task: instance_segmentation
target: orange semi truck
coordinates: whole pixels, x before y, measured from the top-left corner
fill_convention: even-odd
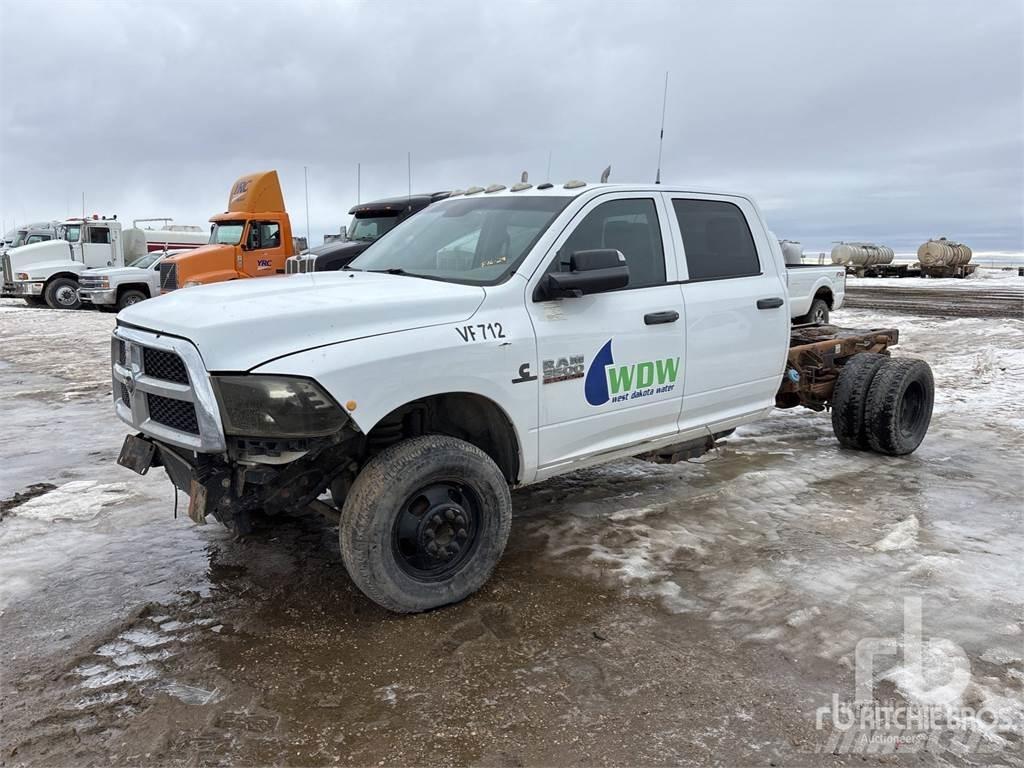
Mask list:
[[[284,274],[286,259],[295,253],[290,220],[286,211],[277,171],[267,171],[242,176],[232,185],[226,213],[213,215],[209,244],[169,258],[160,264],[160,290],[164,293],[183,287],[246,278]]]

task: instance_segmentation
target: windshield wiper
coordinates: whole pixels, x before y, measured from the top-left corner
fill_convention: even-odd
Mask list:
[[[393,275],[412,276],[417,276],[404,270],[403,268],[393,267],[394,268],[378,269],[368,270],[369,272],[380,273],[384,273]]]
[[[362,269],[354,267],[349,265],[346,265],[342,267],[341,268],[342,271],[363,271]]]

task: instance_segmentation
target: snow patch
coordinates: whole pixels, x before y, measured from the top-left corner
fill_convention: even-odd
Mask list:
[[[72,481],[20,505],[16,508],[15,513],[18,517],[49,521],[66,520],[89,520],[95,518],[105,507],[122,502],[130,497],[130,492],[126,483],[100,483],[96,481]]]
[[[911,516],[892,527],[887,535],[873,545],[874,549],[884,552],[906,550],[914,548],[918,545],[919,522],[916,516]]]

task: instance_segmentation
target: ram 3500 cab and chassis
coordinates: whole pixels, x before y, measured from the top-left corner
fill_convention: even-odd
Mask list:
[[[199,523],[211,515],[244,533],[253,517],[309,508],[338,517],[342,558],[355,583],[372,599],[393,611],[418,611],[461,600],[485,583],[504,549],[511,522],[510,488],[628,455],[669,462],[701,454],[723,435],[780,407],[831,408],[835,435],[848,447],[899,455],[914,450],[927,432],[933,400],[932,374],[924,361],[888,358],[898,333],[890,328],[855,332],[821,324],[791,328],[784,264],[753,201],[741,195],[701,193],[661,186],[571,185],[523,185],[440,201],[401,224],[343,270],[204,286],[135,305],[120,313],[112,341],[113,399],[118,416],[139,431],[127,437],[118,462],[140,473],[162,465],[177,488],[189,494],[189,515]]]

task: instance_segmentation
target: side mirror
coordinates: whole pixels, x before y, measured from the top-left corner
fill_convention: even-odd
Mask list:
[[[626,287],[629,282],[629,270],[622,253],[614,249],[595,249],[574,252],[570,258],[570,272],[552,272],[545,275],[534,292],[534,301],[542,301],[559,298],[575,297],[614,290]]]

